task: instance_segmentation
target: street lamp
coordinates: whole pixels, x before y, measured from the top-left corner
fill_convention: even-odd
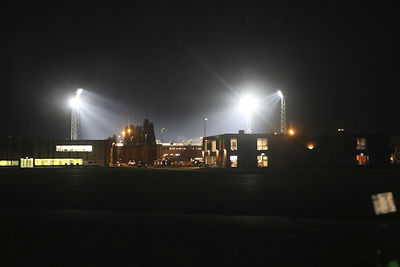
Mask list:
[[[280,89],[279,91],[278,89],[277,93],[281,100],[281,119],[280,117],[281,125],[280,131],[282,134],[286,134],[287,133],[286,124],[286,101],[285,97]]]
[[[251,118],[252,120],[252,113],[257,109],[258,105],[258,101],[254,96],[248,95],[244,95],[240,100],[240,110],[245,114],[246,118],[246,132],[248,133],[252,133]]]
[[[80,97],[84,89],[80,88],[75,92],[75,97],[70,100],[71,112],[71,140],[79,140],[80,130]]]

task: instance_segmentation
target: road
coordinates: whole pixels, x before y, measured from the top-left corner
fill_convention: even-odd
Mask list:
[[[55,266],[218,266],[224,265],[263,266],[375,266],[377,261],[385,264],[398,256],[399,218],[397,213],[378,217],[374,215],[371,200],[371,194],[390,191],[394,193],[397,207],[399,207],[400,170],[276,170],[254,171],[222,170],[191,170],[123,169],[32,169],[28,170],[0,169],[0,208],[3,215],[0,224],[1,257],[6,265]]]

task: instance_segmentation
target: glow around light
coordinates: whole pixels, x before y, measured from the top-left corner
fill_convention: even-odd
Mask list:
[[[278,90],[277,93],[280,98],[283,98],[283,94],[281,90]]]
[[[257,108],[258,106],[258,99],[251,95],[244,95],[240,100],[240,108],[241,112],[248,114],[250,114],[254,112]]]
[[[78,108],[80,106],[80,102],[79,98],[75,97],[73,99],[72,97],[69,101],[69,105],[73,108]]]
[[[295,133],[296,132],[292,129],[289,130],[289,135],[293,136]]]
[[[77,89],[76,93],[76,97],[79,98],[83,91],[83,90],[84,89],[81,88]]]

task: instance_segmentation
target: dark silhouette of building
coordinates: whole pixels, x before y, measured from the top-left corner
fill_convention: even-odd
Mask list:
[[[204,162],[210,166],[217,167],[259,168],[268,167],[301,167],[354,167],[358,166],[385,167],[395,166],[400,148],[398,139],[392,138],[388,135],[347,135],[349,134],[321,135],[297,134],[292,136],[281,134],[245,134],[243,130],[236,134],[225,134],[205,137],[203,141],[202,153],[203,153]]]

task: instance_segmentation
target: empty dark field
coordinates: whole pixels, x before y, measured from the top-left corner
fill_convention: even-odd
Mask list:
[[[376,262],[387,262],[396,258],[399,247],[400,226],[397,213],[378,217],[374,215],[371,194],[392,191],[399,208],[400,170],[267,170],[263,171],[209,170],[117,169],[1,169],[0,174],[0,205],[3,219],[0,224],[1,257],[6,265],[58,266],[134,266],[165,265],[204,266],[209,265],[338,266],[376,266]]]

